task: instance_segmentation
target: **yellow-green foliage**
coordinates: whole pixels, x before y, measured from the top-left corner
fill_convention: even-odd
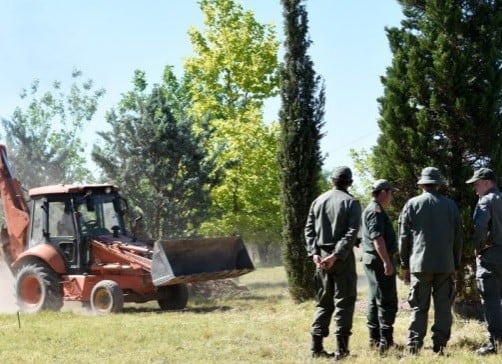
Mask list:
[[[203,225],[200,232],[204,235],[217,235],[240,234],[247,241],[259,242],[280,240],[279,179],[279,170],[277,159],[278,128],[263,121],[264,102],[277,95],[279,88],[278,61],[277,57],[279,45],[274,25],[262,24],[256,20],[252,11],[246,10],[235,0],[203,0],[199,2],[204,19],[203,29],[191,28],[189,34],[195,55],[186,58],[184,66],[191,98],[190,113],[194,119],[196,132],[200,123],[208,118],[211,128],[215,129],[207,145],[207,155],[217,154],[216,164],[220,167],[226,167],[222,182],[212,192],[211,219]]]
[[[141,305],[127,304],[123,313],[106,316],[92,316],[73,305],[65,305],[63,312],[26,315],[20,314],[20,329],[16,314],[0,314],[0,363],[203,363],[329,363],[331,360],[314,360],[309,357],[310,325],[314,307],[313,301],[296,305],[290,300],[286,284],[286,276],[282,267],[260,269],[240,278],[239,284],[244,289],[232,288],[213,301],[201,296],[191,299],[186,309],[179,312],[160,312],[154,303]],[[479,359],[473,350],[485,340],[485,329],[480,323],[455,320],[447,357],[436,357],[431,351],[430,332],[426,338],[424,350],[418,357],[409,357],[405,351],[392,349],[385,359],[379,358],[375,351],[368,349],[364,310],[366,293],[364,281],[361,276],[359,296],[350,345],[351,355],[348,363],[461,363],[496,363],[500,361],[500,356]],[[395,339],[398,344],[405,344],[409,313],[405,301],[407,287],[400,286],[400,311],[397,318]],[[330,337],[325,340],[326,349],[334,350],[334,338]]]

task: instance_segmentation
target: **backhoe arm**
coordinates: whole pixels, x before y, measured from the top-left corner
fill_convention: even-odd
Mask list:
[[[0,143],[0,192],[3,205],[6,228],[2,226],[1,243],[5,261],[10,265],[26,248],[26,239],[29,222],[29,210],[21,188],[20,182],[15,178],[7,156],[6,147]]]

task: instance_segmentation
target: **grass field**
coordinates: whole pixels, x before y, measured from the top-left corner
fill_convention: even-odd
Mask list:
[[[160,312],[155,302],[141,305],[128,304],[123,313],[106,316],[91,316],[75,305],[66,305],[63,311],[28,315],[12,313],[0,315],[0,363],[234,363],[327,363],[331,360],[310,359],[309,354],[310,336],[309,332],[314,306],[313,301],[295,305],[289,298],[284,267],[259,268],[238,280],[239,287],[229,286],[216,297],[208,299],[206,294],[193,297],[185,310],[177,312]],[[448,350],[448,356],[438,357],[431,352],[430,332],[426,338],[424,349],[418,357],[409,357],[406,352],[393,349],[384,360],[367,347],[367,330],[365,324],[364,302],[366,298],[364,280],[361,279],[353,332],[350,345],[351,357],[343,362],[352,363],[488,363],[500,363],[502,354],[488,358],[478,358],[474,353],[474,349],[485,340],[485,327],[479,323],[456,320]],[[402,302],[395,327],[395,340],[399,344],[405,345],[409,314],[407,306]],[[330,337],[325,340],[326,349],[334,350],[334,338]],[[400,299],[406,297],[406,287],[400,285]]]

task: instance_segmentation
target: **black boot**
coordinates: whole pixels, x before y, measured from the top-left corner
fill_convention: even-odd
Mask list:
[[[422,344],[416,341],[409,341],[407,345],[409,353],[412,355],[418,355],[420,350],[422,346]]]
[[[483,356],[487,355],[496,354],[497,352],[497,343],[495,339],[491,337],[490,336],[489,343],[477,350],[477,354]]]
[[[380,354],[380,355],[384,355],[389,348],[394,345],[393,336],[393,330],[391,327],[390,329],[386,329],[381,331],[381,336],[380,341],[378,346],[378,350]]]
[[[337,345],[337,349],[335,353],[334,354],[334,360],[337,361],[341,360],[347,357],[350,353],[348,349],[349,345],[349,336],[347,335],[337,335],[336,338]]]
[[[371,349],[376,348],[378,348],[380,341],[380,331],[379,329],[371,328],[369,330],[369,346]]]
[[[312,335],[312,341],[311,352],[312,358],[330,358],[334,357],[334,353],[329,353],[324,350],[323,345],[323,337],[321,336],[316,335]]]
[[[446,345],[442,345],[437,343],[434,343],[433,346],[433,352],[438,355],[440,356],[444,356],[445,354],[445,349]]]

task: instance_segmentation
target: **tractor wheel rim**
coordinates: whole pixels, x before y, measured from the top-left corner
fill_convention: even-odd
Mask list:
[[[112,300],[110,296],[106,290],[102,289],[100,289],[96,294],[94,300],[94,305],[97,310],[102,311],[106,311],[110,309],[112,302]]]
[[[41,301],[42,297],[42,288],[41,284],[39,280],[36,276],[31,275],[22,280],[19,292],[20,297],[24,303],[32,306],[37,305]]]

